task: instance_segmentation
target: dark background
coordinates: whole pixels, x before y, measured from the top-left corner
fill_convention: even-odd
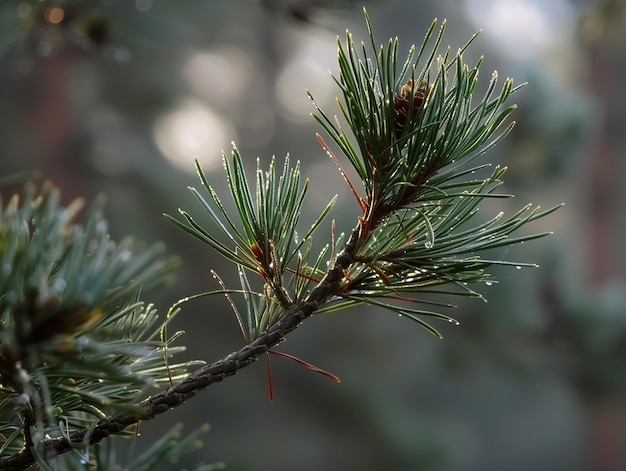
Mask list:
[[[143,447],[180,420],[188,431],[204,421],[213,426],[203,448],[191,461],[224,461],[235,470],[534,470],[605,471],[626,469],[626,409],[624,405],[626,346],[625,251],[625,197],[618,190],[626,169],[624,162],[625,4],[621,1],[546,0],[384,1],[365,2],[379,43],[398,35],[403,56],[411,44],[419,45],[434,16],[449,21],[444,43],[456,50],[479,28],[484,30],[464,58],[470,65],[485,53],[481,74],[483,88],[494,71],[529,85],[514,96],[518,125],[510,137],[485,158],[510,166],[504,191],[517,194],[516,199],[485,204],[486,213],[513,212],[529,201],[547,208],[565,201],[559,212],[534,224],[533,232],[554,231],[554,236],[498,254],[509,259],[538,262],[541,269],[496,270],[499,283],[488,288],[487,301],[464,302],[453,314],[462,326],[440,325],[445,341],[439,341],[405,319],[368,308],[318,316],[293,333],[281,348],[340,376],[340,386],[279,357],[272,361],[276,401],[268,401],[264,360],[205,392],[172,414],[141,425]],[[234,140],[253,170],[257,156],[266,163],[272,155],[300,160],[311,185],[302,227],[336,192],[341,196],[332,214],[340,231],[349,231],[359,211],[336,169],[317,144],[307,88],[330,115],[338,112],[334,100],[339,93],[327,70],[336,71],[336,37],[349,28],[359,42],[367,38],[360,4],[352,1],[279,0],[179,1],[3,1],[0,5],[0,177],[37,169],[62,189],[64,201],[106,193],[113,238],[132,234],[147,242],[165,241],[169,252],[183,259],[175,285],[143,297],[156,303],[162,313],[182,296],[218,288],[209,271],[214,268],[230,286],[238,283],[232,267],[162,218],[181,207],[202,215],[186,187],[199,184],[193,172],[193,158],[198,157],[218,189],[225,190],[220,155]],[[213,361],[244,344],[225,299],[207,298],[186,305],[173,328],[186,330],[187,357]]]

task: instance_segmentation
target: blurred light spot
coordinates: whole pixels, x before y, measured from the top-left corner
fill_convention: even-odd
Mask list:
[[[16,14],[17,12],[18,17],[24,19],[30,16],[31,12],[32,12],[32,8],[28,3],[24,2],[20,2],[17,7]]]
[[[268,85],[265,72],[259,70],[259,65],[253,65],[251,52],[240,46],[229,45],[210,51],[197,51],[190,56],[183,68],[183,76],[196,96],[202,97],[222,111],[241,132],[242,144],[246,146],[262,146],[272,139],[275,129],[275,117],[272,107],[272,93],[263,93],[263,90],[271,90],[272,85]]]
[[[183,68],[183,76],[189,84],[194,93],[207,98],[214,103],[224,106],[232,106],[244,93],[247,88],[251,86],[254,75],[246,55],[238,48],[228,47],[220,51],[210,52],[198,52],[191,55]]]
[[[193,161],[195,157],[206,168],[220,165],[222,150],[230,147],[229,142],[235,139],[235,133],[231,126],[220,116],[199,101],[189,99],[182,103],[180,107],[172,112],[159,118],[153,127],[153,136],[158,147],[171,164],[183,171],[194,173]]]
[[[49,23],[56,24],[60,23],[64,17],[64,12],[61,8],[55,7],[51,7],[46,9],[44,13],[44,17]]]
[[[570,4],[565,0],[466,0],[466,7],[469,17],[476,26],[485,29],[484,34],[490,37],[499,48],[505,53],[521,60],[526,60],[536,56],[555,46],[555,44],[570,38],[573,30],[574,13]]]
[[[113,53],[113,56],[116,61],[121,63],[125,63],[130,61],[132,57],[131,53],[129,49],[124,47],[117,47]]]
[[[149,11],[152,8],[153,4],[153,0],[136,0],[135,5],[135,6],[138,11],[145,12]]]
[[[309,89],[320,106],[326,106],[334,98],[335,86],[329,75],[328,66],[321,58],[336,58],[336,45],[333,38],[332,43],[328,38],[311,36],[300,47],[281,72],[277,80],[275,91],[278,101],[290,119],[299,120],[309,120],[312,107],[305,90]]]
[[[93,78],[89,79],[91,74],[97,74],[96,70],[83,68],[82,73],[88,73],[75,82],[80,85],[75,87],[73,99],[78,103],[91,103],[89,110],[84,109],[78,112],[85,116],[85,127],[91,138],[91,151],[88,155],[91,166],[98,172],[109,177],[117,177],[132,172],[133,163],[141,165],[142,147],[137,143],[141,140],[129,130],[129,127],[123,116],[112,109],[105,106],[93,107],[95,96],[98,92],[97,79]]]
[[[132,170],[132,165],[129,158],[129,153],[138,150],[133,147],[131,138],[119,129],[107,129],[99,131],[101,132],[94,136],[90,158],[90,162],[94,169],[103,175],[110,177],[118,177],[128,173]]]
[[[119,145],[110,141],[101,139],[93,143],[92,153],[90,157],[90,162],[94,169],[98,172],[109,177],[115,177],[124,175],[132,170],[131,166]]]
[[[49,56],[52,52],[53,48],[50,42],[49,42],[45,40],[42,40],[38,42],[36,47],[36,51],[39,56],[45,57]]]
[[[597,15],[585,15],[582,19],[580,29],[582,38],[586,44],[596,44],[602,40],[606,32],[607,23],[602,18]]]

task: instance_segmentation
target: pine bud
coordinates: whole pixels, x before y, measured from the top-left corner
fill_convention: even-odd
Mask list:
[[[396,138],[398,139],[402,136],[407,119],[417,116],[425,100],[427,91],[428,84],[424,80],[415,90],[413,79],[409,79],[406,84],[401,87],[399,95],[395,92],[393,102],[395,118],[395,128]]]

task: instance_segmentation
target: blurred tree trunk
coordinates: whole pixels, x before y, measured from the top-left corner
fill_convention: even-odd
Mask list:
[[[72,80],[76,65],[81,61],[81,53],[69,44],[54,50],[49,57],[36,57],[33,68],[24,92],[27,98],[26,117],[26,124],[31,133],[33,144],[41,157],[43,175],[61,189],[61,197],[64,205],[79,196],[86,196],[90,194],[81,175],[82,162],[77,161],[77,157],[72,150],[76,135],[73,117],[71,95]]]
[[[592,290],[597,290],[623,277],[624,256],[619,240],[623,240],[625,221],[623,198],[626,193],[620,188],[623,171],[623,157],[626,137],[622,126],[626,119],[626,110],[623,105],[626,98],[622,85],[625,81],[626,61],[623,52],[625,35],[615,29],[625,27],[615,18],[598,18],[584,19],[597,22],[594,27],[602,29],[596,37],[585,36],[583,27],[583,39],[586,44],[587,62],[587,81],[588,87],[603,113],[598,121],[600,125],[588,162],[588,198],[586,210],[587,232],[587,250],[588,284]],[[611,400],[604,394],[587,397],[588,428],[590,451],[590,469],[594,471],[617,471],[626,469],[626,455],[623,445],[626,441],[626,410],[623,400]]]

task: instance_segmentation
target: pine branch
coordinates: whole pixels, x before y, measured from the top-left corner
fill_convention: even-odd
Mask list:
[[[67,437],[48,438],[43,441],[41,454],[47,461],[69,451],[76,445],[86,441],[90,444],[98,443],[104,439],[142,421],[150,420],[184,403],[211,385],[237,373],[241,369],[253,363],[263,354],[283,341],[286,335],[298,327],[302,322],[313,314],[322,304],[326,302],[343,278],[343,274],[352,262],[354,246],[358,238],[359,231],[355,230],[343,250],[338,256],[334,267],[328,271],[327,275],[311,292],[307,299],[287,311],[280,321],[259,337],[255,341],[211,364],[200,368],[191,375],[162,393],[147,398],[133,407],[131,411],[101,419],[94,427],[74,431]],[[0,457],[0,470],[12,471],[25,469],[34,464],[34,456],[29,448],[25,448],[16,455]]]
[[[443,313],[412,307],[430,303],[419,298],[422,293],[438,293],[442,296],[482,296],[468,285],[492,283],[488,269],[494,265],[535,265],[482,256],[508,246],[543,237],[549,233],[516,235],[521,228],[557,209],[542,211],[528,204],[506,219],[502,213],[484,221],[478,218],[479,205],[484,199],[510,197],[498,193],[506,168],[496,167],[481,178],[489,166],[475,161],[498,142],[513,128],[507,119],[514,108],[505,103],[518,88],[508,78],[496,94],[497,74],[493,74],[486,93],[476,106],[471,105],[481,60],[472,68],[463,63],[462,54],[471,41],[452,58],[449,48],[437,56],[446,23],[437,31],[434,21],[418,51],[412,48],[403,66],[398,67],[398,39],[377,47],[366,15],[373,50],[364,46],[359,54],[349,33],[345,48],[339,43],[340,76],[335,79],[345,97],[339,106],[350,132],[315,105],[319,114],[315,117],[358,174],[362,188],[350,180],[333,151],[319,135],[319,142],[341,171],[355,198],[361,213],[345,244],[335,239],[314,258],[312,254],[313,236],[331,209],[333,198],[300,239],[297,226],[308,184],[300,179],[299,163],[292,167],[287,157],[280,174],[273,159],[267,172],[257,167],[253,186],[247,179],[240,154],[234,146],[231,158],[224,157],[224,165],[234,212],[229,211],[197,163],[196,169],[208,198],[192,187],[191,191],[227,241],[202,226],[189,212],[180,210],[181,219],[166,215],[170,221],[236,265],[241,283],[241,290],[222,289],[190,296],[171,307],[168,319],[189,299],[218,294],[228,295],[247,345],[183,378],[170,378],[169,389],[107,414],[102,413],[86,427],[77,422],[49,438],[25,439],[26,447],[15,455],[0,457],[0,469],[20,469],[52,459],[77,447],[98,443],[107,437],[180,406],[206,388],[233,375],[282,342],[287,335],[316,312],[328,312],[362,304],[382,307],[415,321],[438,337],[442,336],[425,318],[457,322]],[[89,330],[94,311],[79,303],[71,324],[78,334]],[[3,374],[22,394],[30,385],[14,367]],[[161,344],[156,344],[167,359],[170,354],[166,322],[161,330]],[[41,339],[28,327],[18,339],[40,345]],[[230,295],[241,294],[246,308],[244,320]],[[99,284],[101,296],[116,278],[112,276]],[[136,267],[139,274],[149,264],[149,257]],[[45,343],[48,352],[56,354],[56,344]],[[447,303],[437,303],[438,308],[454,307]],[[32,310],[39,305],[25,303]],[[129,292],[125,285],[117,291]]]

